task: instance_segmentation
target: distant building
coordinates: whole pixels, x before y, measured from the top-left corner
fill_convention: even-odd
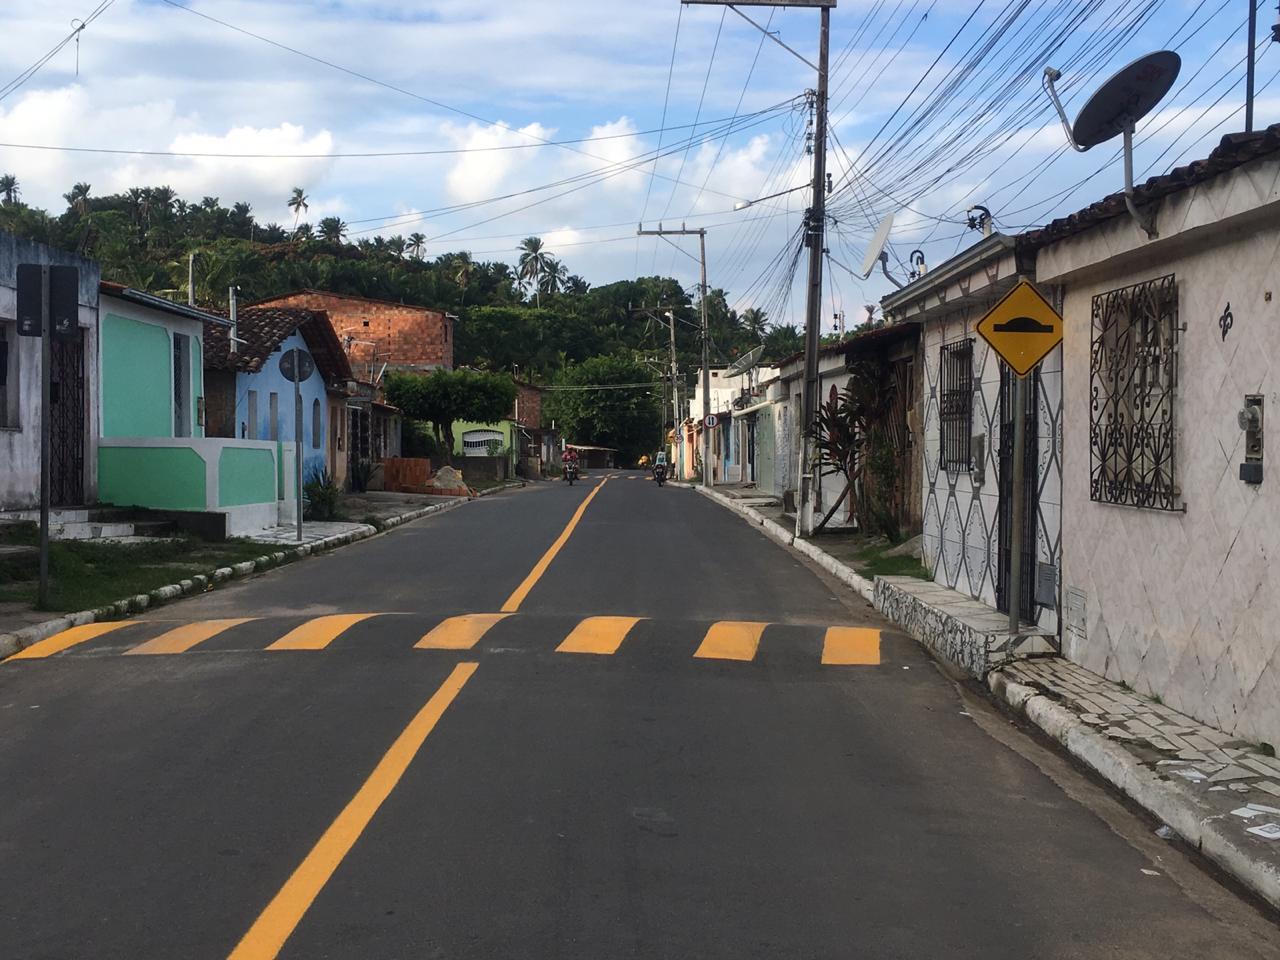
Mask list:
[[[442,311],[425,307],[307,289],[259,301],[254,307],[293,307],[325,312],[344,347],[358,380],[380,382],[384,368],[408,371],[426,372],[437,369],[452,370],[454,365],[454,317]]]

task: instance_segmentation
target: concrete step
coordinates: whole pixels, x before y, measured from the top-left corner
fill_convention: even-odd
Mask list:
[[[93,540],[107,538],[131,537],[135,535],[135,525],[131,523],[106,523],[90,521],[74,522],[50,523],[50,538],[56,540]]]

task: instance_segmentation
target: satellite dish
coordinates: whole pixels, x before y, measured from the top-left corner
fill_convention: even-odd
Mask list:
[[[876,263],[881,257],[894,221],[894,214],[890,213],[880,224],[876,231],[868,248],[861,267],[861,279],[868,279]]]
[[[1072,129],[1073,139],[1082,148],[1089,149],[1122,134],[1127,126],[1145,117],[1167,94],[1176,80],[1181,66],[1180,56],[1174,51],[1158,51],[1135,60],[1114,75],[1095,92],[1082,109]]]
[[[1146,116],[1168,93],[1177,79],[1182,61],[1176,52],[1166,50],[1147,54],[1124,67],[1103,84],[1086,103],[1073,126],[1069,122],[1054,86],[1062,73],[1051,67],[1045,67],[1044,84],[1059,115],[1069,144],[1077,151],[1084,152],[1121,134],[1124,138],[1125,199],[1130,214],[1152,239],[1157,235],[1153,217],[1145,217],[1138,211],[1133,199],[1132,166],[1132,142],[1137,121]]]
[[[761,344],[744,355],[737,360],[725,370],[724,374],[726,378],[739,376],[755,367],[763,354],[765,347]]]

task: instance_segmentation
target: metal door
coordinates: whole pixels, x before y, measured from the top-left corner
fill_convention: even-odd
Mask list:
[[[83,330],[78,328],[74,337],[54,337],[51,344],[50,413],[50,503],[59,507],[83,505],[84,499],[86,398]]]
[[[1020,617],[1024,622],[1035,623],[1036,519],[1038,515],[1038,414],[1040,387],[1039,369],[1028,377],[1023,414],[1026,425],[1026,441],[1024,455],[1024,514],[1021,576]],[[1001,612],[1008,612],[1011,561],[1012,493],[1014,430],[1013,409],[1014,377],[1002,363],[1000,397],[999,538],[997,605]]]

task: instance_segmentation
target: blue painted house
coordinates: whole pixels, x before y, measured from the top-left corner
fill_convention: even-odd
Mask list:
[[[301,353],[303,372],[309,374],[300,382],[301,432],[304,477],[309,478],[328,468],[330,391],[345,392],[353,375],[345,352],[325,312],[296,308],[261,307],[239,310],[234,332],[236,349],[232,351],[232,329],[206,323],[205,347],[206,435],[269,441],[291,446],[295,441],[295,387],[284,371],[296,347]]]

